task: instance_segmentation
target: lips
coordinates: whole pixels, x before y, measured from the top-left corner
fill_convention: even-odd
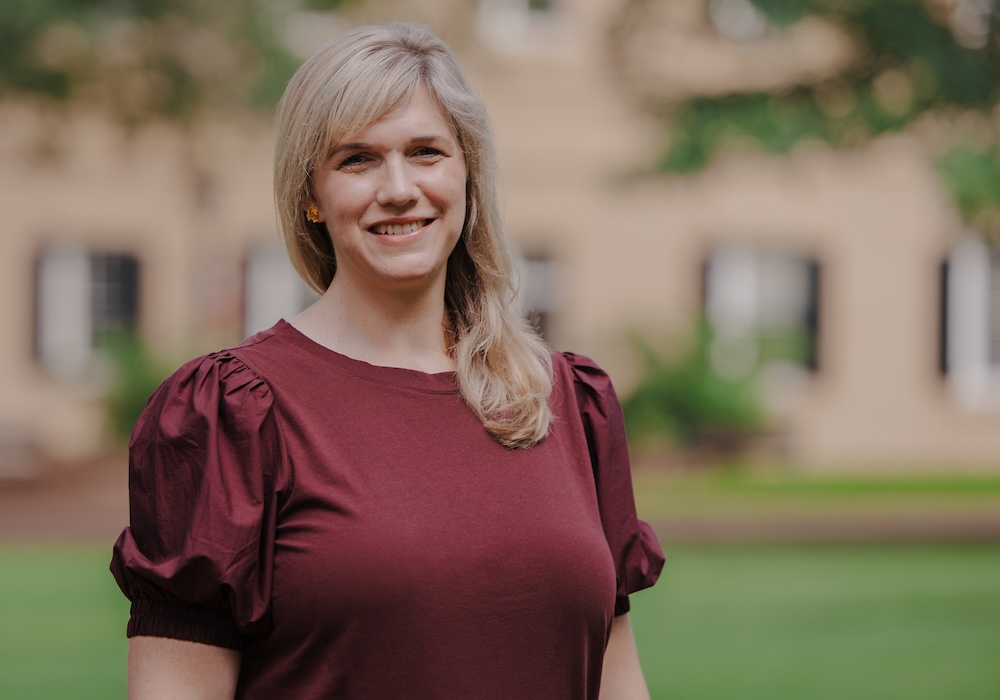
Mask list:
[[[432,221],[431,219],[420,220],[403,223],[377,224],[367,229],[372,233],[379,235],[399,235],[415,232]]]

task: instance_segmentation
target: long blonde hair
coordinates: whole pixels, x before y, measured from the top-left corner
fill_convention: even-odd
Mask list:
[[[466,224],[448,263],[445,300],[455,344],[449,349],[456,363],[458,388],[466,402],[495,440],[509,447],[530,447],[546,436],[552,416],[548,403],[552,385],[552,367],[548,348],[517,311],[514,262],[503,231],[496,193],[496,163],[491,125],[484,105],[466,81],[450,49],[427,28],[407,23],[362,26],[328,42],[300,67],[291,80],[276,110],[275,131],[274,191],[279,223],[293,266],[310,287],[322,295],[332,281],[338,265],[326,225],[307,221],[301,205],[311,197],[311,176],[335,146],[372,123],[424,85],[434,94],[452,123],[464,154],[468,172]]]

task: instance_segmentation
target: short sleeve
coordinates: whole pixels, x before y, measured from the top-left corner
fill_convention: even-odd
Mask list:
[[[244,363],[229,353],[219,353],[189,362],[159,387],[150,399],[133,432],[129,448],[130,523],[114,546],[111,569],[124,594],[133,602],[127,636],[161,636],[238,649],[247,635],[268,631],[270,623],[270,599],[276,507],[275,470],[281,462],[282,443],[269,387]]]
[[[575,392],[593,469],[602,526],[615,561],[617,580],[615,615],[629,612],[628,595],[653,585],[659,577],[664,561],[663,552],[650,525],[638,519],[634,501],[628,448],[621,406],[608,375],[589,358],[571,353],[563,353],[572,370]]]

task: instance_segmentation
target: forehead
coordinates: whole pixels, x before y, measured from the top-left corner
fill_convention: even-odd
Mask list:
[[[372,122],[343,138],[340,143],[436,137],[449,139],[457,143],[458,139],[451,120],[438,100],[426,86],[420,85],[413,93],[399,101]]]

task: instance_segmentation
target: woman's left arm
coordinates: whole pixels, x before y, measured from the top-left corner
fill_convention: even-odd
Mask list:
[[[614,617],[608,643],[604,658],[599,700],[649,700],[650,696],[640,667],[638,653],[627,613]]]

